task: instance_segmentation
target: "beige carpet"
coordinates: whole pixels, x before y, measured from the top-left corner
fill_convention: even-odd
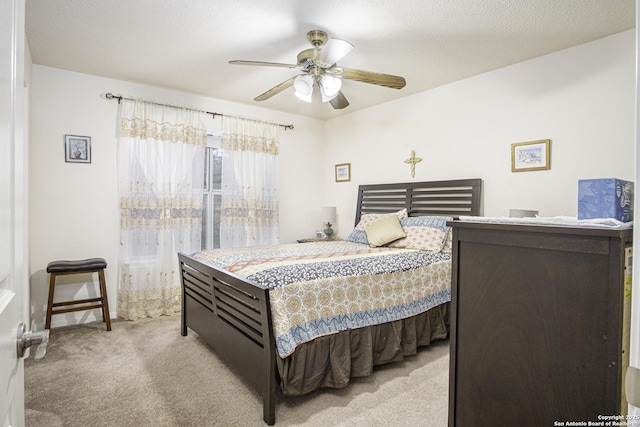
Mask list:
[[[181,337],[179,315],[131,322],[114,320],[112,332],[106,332],[103,322],[52,330],[47,355],[43,361],[25,361],[25,414],[27,427],[78,426],[142,427],[185,426],[263,426],[261,401],[258,395],[233,373],[196,334],[190,331],[187,337]],[[418,354],[401,362],[377,368],[372,376],[354,380],[347,388],[338,390],[324,389],[302,397],[290,398],[278,394],[276,413],[276,426],[447,426],[449,346],[446,340],[421,350]]]

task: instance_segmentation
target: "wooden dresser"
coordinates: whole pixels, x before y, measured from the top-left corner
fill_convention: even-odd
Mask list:
[[[624,370],[628,364],[630,293],[630,267],[625,271],[625,263],[631,259],[632,229],[621,230],[454,221],[450,223],[453,229],[449,426],[465,427],[500,426],[552,426],[575,422],[601,421],[598,415],[614,415],[626,413],[623,385]]]

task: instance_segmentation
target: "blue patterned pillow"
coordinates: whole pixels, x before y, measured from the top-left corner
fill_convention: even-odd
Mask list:
[[[364,230],[354,229],[350,234],[347,239],[347,240],[351,242],[364,244],[367,245],[369,244],[366,234]]]
[[[403,227],[410,226],[421,226],[435,228],[446,231],[448,227],[447,227],[446,223],[453,220],[453,218],[448,216],[416,216],[414,217],[409,217],[401,219],[401,224]]]

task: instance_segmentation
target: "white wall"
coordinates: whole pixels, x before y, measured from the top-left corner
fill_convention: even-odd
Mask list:
[[[114,318],[116,311],[117,267],[119,220],[115,140],[117,101],[101,98],[106,92],[211,111],[248,116],[284,124],[293,124],[295,129],[280,132],[281,243],[290,243],[301,237],[311,236],[317,226],[311,222],[322,201],[322,181],[314,178],[322,174],[322,165],[316,160],[323,157],[323,122],[312,119],[190,94],[34,65],[32,72],[32,91],[30,149],[30,254],[32,319],[40,328],[44,323],[48,286],[47,264],[52,260],[104,257],[108,264],[106,275],[110,310]],[[86,135],[92,138],[92,164],[64,163],[64,134]],[[56,300],[87,298],[87,286],[77,280],[89,280],[81,276],[60,277],[57,283],[68,284],[56,288]],[[101,313],[97,310],[53,315],[52,326],[95,320]],[[219,130],[221,119],[210,117],[210,128]]]
[[[582,178],[613,177],[634,181],[635,29],[514,65],[328,121],[326,128],[327,155],[325,204],[339,206],[338,234],[345,237],[353,226],[357,184],[469,178],[483,178],[484,214],[488,216],[506,216],[510,208],[535,209],[545,216],[577,215],[577,181]],[[511,173],[511,143],[551,138],[551,170]],[[352,182],[334,183],[333,164],[348,162],[352,165]],[[416,165],[415,178],[411,178],[409,165],[404,163],[412,149],[423,160]]]

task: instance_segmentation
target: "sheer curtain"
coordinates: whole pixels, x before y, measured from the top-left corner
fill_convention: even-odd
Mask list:
[[[278,153],[278,143],[279,125],[224,115],[222,121],[222,205],[220,223],[220,246],[224,248],[279,244]]]
[[[123,100],[119,110],[117,151],[120,210],[120,241],[117,310],[119,316],[127,320],[180,313],[181,297],[177,252],[193,253],[201,246],[204,149],[206,142],[205,112],[162,106],[148,102]]]

